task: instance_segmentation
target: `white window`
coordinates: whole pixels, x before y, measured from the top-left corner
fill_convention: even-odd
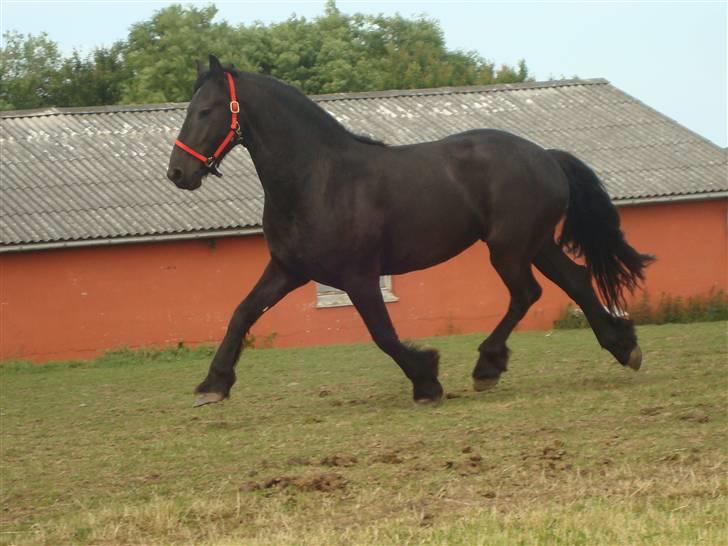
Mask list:
[[[319,283],[315,283],[317,300],[316,307],[323,308],[346,306],[353,305],[349,297],[344,291]],[[394,302],[399,300],[392,292],[392,280],[390,275],[380,277],[380,287],[384,302]]]

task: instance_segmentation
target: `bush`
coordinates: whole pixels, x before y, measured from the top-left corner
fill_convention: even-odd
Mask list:
[[[663,293],[657,305],[651,305],[649,294],[645,293],[628,307],[626,315],[639,325],[652,324],[708,322],[728,320],[728,296],[724,290],[713,288],[707,294],[694,296],[685,299],[680,296],[674,296]],[[582,311],[569,303],[554,323],[554,329],[574,329],[587,327],[588,323]]]
[[[589,324],[582,310],[569,303],[566,306],[554,323],[554,329],[576,329],[589,327]]]

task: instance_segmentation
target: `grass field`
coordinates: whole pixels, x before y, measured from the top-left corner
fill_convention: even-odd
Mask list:
[[[118,352],[93,362],[36,366],[12,362],[1,367],[2,497],[0,544],[291,545],[377,544],[560,545],[728,544],[726,460],[726,323],[642,327],[639,332],[646,361],[638,374],[618,366],[596,343],[590,330],[515,333],[510,370],[494,392],[472,393],[469,378],[481,336],[456,336],[426,341],[442,350],[441,378],[449,397],[439,408],[414,408],[409,385],[394,364],[370,344],[293,350],[251,350],[243,355],[232,400],[193,410],[191,390],[204,375],[212,351]]]

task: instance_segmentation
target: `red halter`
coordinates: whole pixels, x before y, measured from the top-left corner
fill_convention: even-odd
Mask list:
[[[236,91],[233,76],[228,72],[226,72],[230,95],[230,110],[232,114],[230,129],[226,137],[210,157],[206,157],[191,148],[179,140],[174,141],[177,146],[202,162],[209,168],[213,168],[218,159],[233,137],[241,138],[240,126],[238,122],[237,115],[240,110],[239,104],[236,98]]]

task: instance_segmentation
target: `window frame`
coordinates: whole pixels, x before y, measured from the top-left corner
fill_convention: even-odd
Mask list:
[[[316,308],[332,308],[350,306],[354,306],[346,292],[317,282],[315,282],[316,296]],[[394,293],[392,287],[392,279],[391,275],[384,275],[380,277],[380,289],[385,303],[397,302],[399,299]]]

